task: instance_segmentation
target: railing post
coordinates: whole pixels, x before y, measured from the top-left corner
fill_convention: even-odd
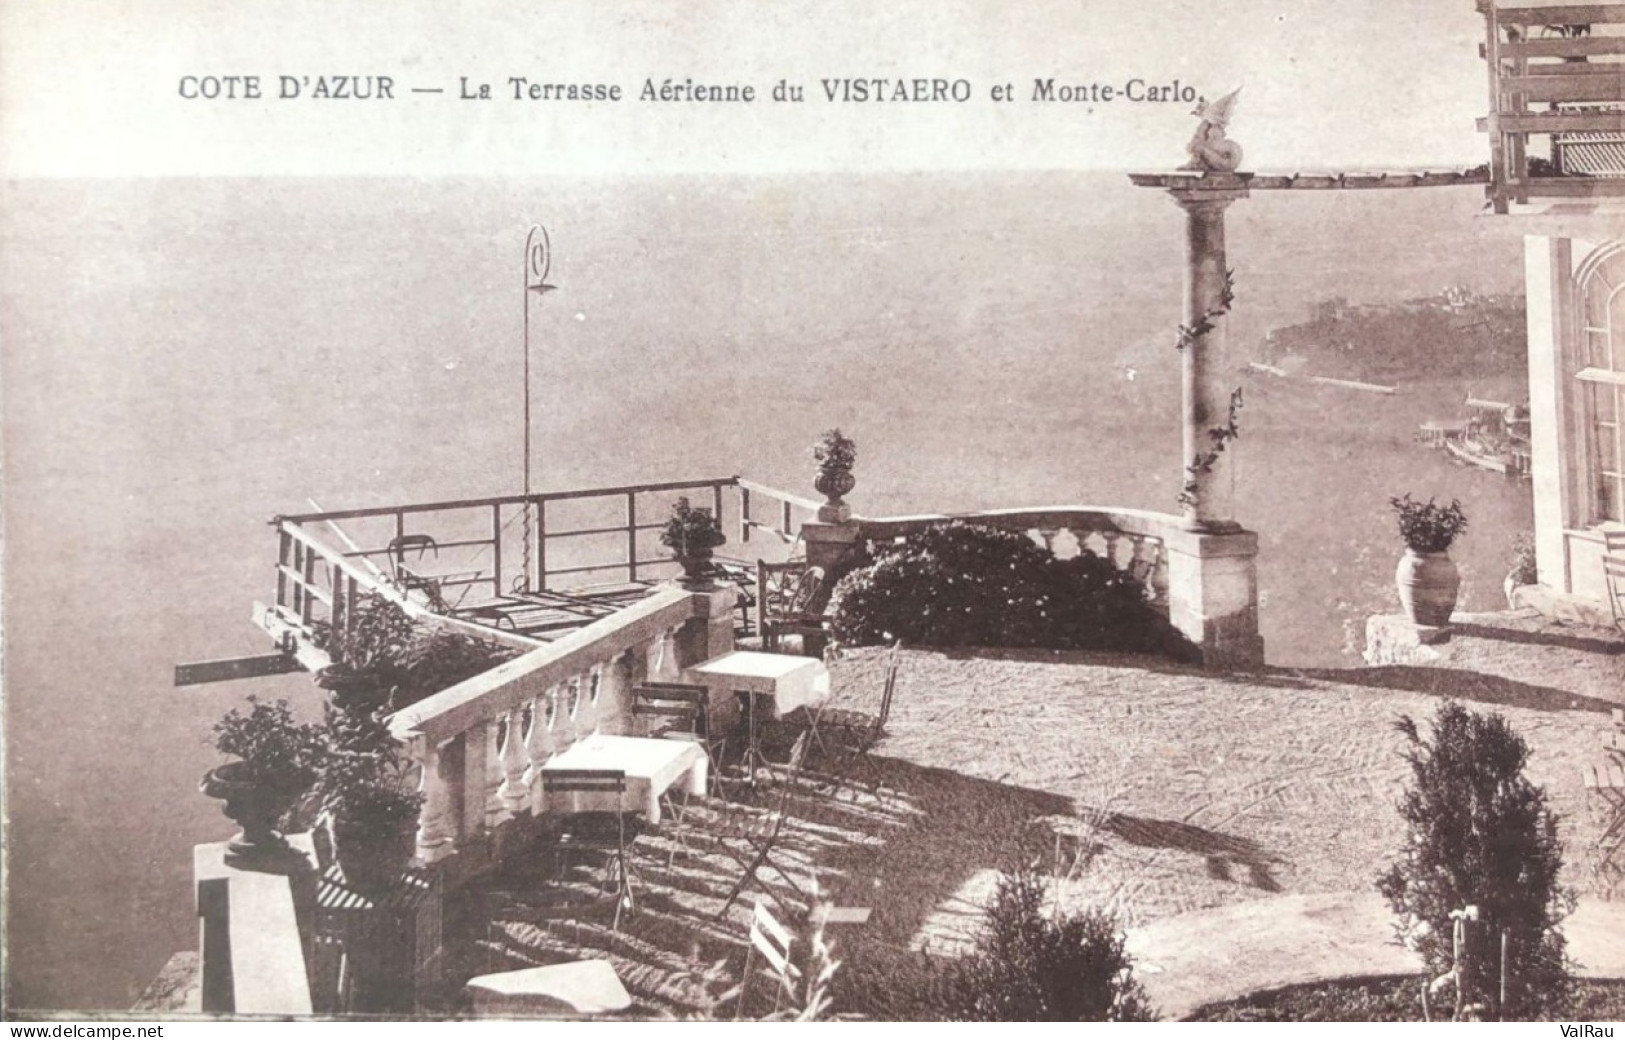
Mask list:
[[[494,597],[502,595],[502,539],[501,508],[500,504],[492,504],[492,536],[493,570],[492,584]]]
[[[626,516],[628,543],[627,555],[628,573],[628,580],[636,582],[637,578],[637,521],[635,492],[628,492],[626,496],[627,503],[626,510]]]
[[[530,591],[543,591],[547,586],[548,572],[547,567],[546,500],[538,498],[535,502],[534,519],[532,533],[532,544],[536,547],[532,557],[534,570],[528,577]]]
[[[741,543],[750,541],[751,528],[750,489],[740,486],[740,539]]]
[[[1500,124],[1502,113],[1500,38],[1501,32],[1493,0],[1483,0],[1479,6],[1485,17],[1487,34],[1486,51],[1490,105],[1486,126],[1491,151],[1489,196],[1496,214],[1508,213],[1507,178],[1505,144]]]
[[[288,606],[287,589],[287,575],[284,569],[290,565],[294,542],[286,530],[279,529],[279,543],[277,577],[276,605],[280,608]]]

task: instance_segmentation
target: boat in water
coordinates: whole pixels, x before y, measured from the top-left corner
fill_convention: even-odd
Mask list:
[[[1516,478],[1528,478],[1530,474],[1530,429],[1529,412],[1526,406],[1468,397],[1465,403],[1467,418],[1457,421],[1428,421],[1421,426],[1421,439],[1432,446],[1440,448],[1464,463]]]

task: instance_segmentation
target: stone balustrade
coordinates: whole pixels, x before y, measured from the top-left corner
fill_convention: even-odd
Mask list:
[[[1182,522],[1176,517],[1144,511],[1087,507],[1052,507],[997,510],[952,515],[940,514],[876,519],[856,518],[859,539],[875,544],[896,541],[936,525],[958,521],[1023,533],[1060,558],[1072,558],[1087,549],[1143,582],[1150,600],[1166,614],[1168,607],[1168,562],[1164,533]]]
[[[630,721],[631,688],[645,679],[675,679],[685,667],[732,649],[733,589],[693,591],[670,584],[642,601],[400,711],[391,718],[391,731],[407,747],[420,772],[420,790],[424,797],[417,840],[419,858],[428,863],[442,860],[514,818],[531,814],[540,804],[540,768],[550,757],[592,732],[623,733]]]

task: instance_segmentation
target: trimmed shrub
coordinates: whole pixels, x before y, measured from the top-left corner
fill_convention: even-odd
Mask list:
[[[1156,1017],[1139,982],[1133,978],[1132,965],[1116,921],[1106,912],[1049,916],[1043,912],[1044,882],[1036,872],[1025,870],[1002,875],[974,950],[951,968],[946,997],[950,1018],[989,1022],[1064,1021],[1150,1021]]]
[[[1409,741],[1405,754],[1413,775],[1398,808],[1407,826],[1400,857],[1378,880],[1378,888],[1401,919],[1396,928],[1402,941],[1422,954],[1432,974],[1439,977],[1453,969],[1453,913],[1476,906],[1479,919],[1468,924],[1461,962],[1460,1004],[1482,1006],[1484,1018],[1528,1019],[1567,995],[1571,982],[1560,923],[1573,907],[1573,894],[1559,885],[1562,857],[1557,818],[1548,808],[1545,792],[1522,775],[1530,749],[1500,714],[1476,714],[1451,701],[1439,707],[1428,739],[1421,738],[1412,719],[1403,716],[1396,725]],[[1500,1004],[1501,936],[1507,934],[1507,1000]]]
[[[844,575],[833,592],[833,635],[848,645],[873,645],[901,638],[914,645],[1108,650],[1132,652],[1178,652],[1179,636],[1151,605],[1143,583],[1087,549],[1071,559],[1059,559],[1021,533],[957,522],[931,527],[886,550],[875,562]]]

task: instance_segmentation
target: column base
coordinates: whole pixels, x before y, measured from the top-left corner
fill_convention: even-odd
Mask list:
[[[1238,528],[1228,531],[1172,531],[1164,538],[1168,561],[1170,623],[1194,644],[1203,666],[1218,669],[1248,669],[1264,665],[1264,642],[1259,631],[1256,572],[1257,534]]]

